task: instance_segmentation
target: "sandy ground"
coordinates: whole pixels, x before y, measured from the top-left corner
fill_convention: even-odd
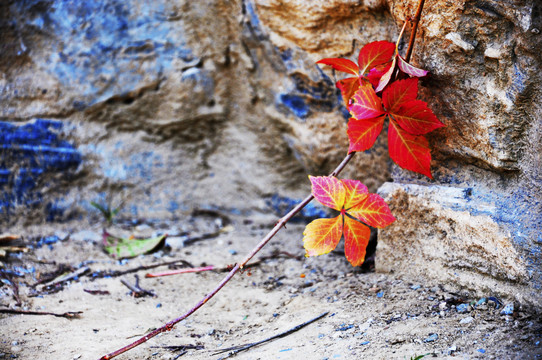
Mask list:
[[[506,299],[501,307],[493,299],[485,301],[451,285],[431,283],[423,279],[402,279],[392,274],[366,273],[351,267],[340,252],[309,259],[303,258],[302,239],[303,225],[293,224],[280,232],[257,257],[270,257],[257,266],[237,276],[213,299],[191,317],[181,322],[173,329],[122,355],[117,359],[219,359],[226,354],[215,354],[219,349],[261,340],[284,331],[326,312],[323,318],[289,335],[238,354],[236,359],[409,359],[429,353],[424,359],[542,359],[542,322],[539,316],[523,309],[518,303],[508,315],[504,313]],[[100,271],[123,270],[180,259],[197,266],[208,264],[226,266],[242,259],[277,220],[263,217],[255,220],[232,219],[233,230],[183,247],[177,242],[154,253],[119,262],[104,253],[95,235],[100,233],[100,227],[62,229],[63,233],[72,235],[69,239],[35,248],[24,254],[12,254],[3,259],[3,280],[0,298],[2,307],[60,313],[81,311],[79,318],[12,314],[0,314],[0,359],[96,359],[125,345],[149,331],[179,316],[194,305],[224,277],[224,272],[210,272],[145,279],[146,269],[121,276],[92,278]],[[86,274],[64,284],[53,293],[30,286],[59,268],[61,263],[76,269],[85,266],[91,268]],[[120,279],[135,283],[135,273],[140,277],[140,287],[152,291],[156,296],[134,297]],[[35,242],[35,235],[49,236],[56,230],[46,227],[28,230],[32,235],[26,234],[26,243]],[[12,287],[6,277],[19,284],[21,306],[17,306]],[[143,226],[144,230],[158,231],[160,226]],[[300,257],[292,257],[275,251],[283,251]],[[102,294],[90,294],[89,290],[107,292]],[[166,265],[154,271],[167,270]]]

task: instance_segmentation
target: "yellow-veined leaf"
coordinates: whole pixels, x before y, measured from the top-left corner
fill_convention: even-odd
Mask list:
[[[370,226],[378,228],[383,228],[391,224],[395,219],[385,201],[377,194],[369,194],[365,200],[359,203],[354,207],[350,209],[347,213]]]
[[[345,254],[345,256],[352,266],[359,266],[363,264],[365,258],[366,250],[370,237],[370,228],[355,220],[345,216],[344,221]]]
[[[346,179],[342,179],[341,181],[345,187],[346,193],[344,205],[344,209],[348,210],[362,201],[368,196],[368,189],[364,184],[357,180]]]
[[[335,249],[342,235],[343,227],[343,216],[341,215],[331,219],[318,219],[313,221],[307,225],[303,234],[304,235],[303,242],[307,257],[325,254]]]
[[[321,176],[317,177],[309,176],[312,186],[312,195],[323,205],[339,211],[341,211],[344,204],[346,191],[340,180],[334,177]]]

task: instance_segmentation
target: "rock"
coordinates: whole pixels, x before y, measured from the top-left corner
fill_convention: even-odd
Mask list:
[[[74,241],[88,241],[94,243],[100,243],[102,240],[102,235],[93,231],[89,230],[81,230],[70,235],[70,239]]]
[[[461,304],[456,306],[456,309],[458,313],[465,313],[470,311],[470,309],[469,304]]]
[[[460,324],[468,324],[475,320],[474,319],[472,316],[469,316],[460,320]]]
[[[423,342],[427,343],[429,342],[433,342],[437,341],[439,337],[438,334],[434,333],[435,334],[430,334],[428,337],[423,340]]]

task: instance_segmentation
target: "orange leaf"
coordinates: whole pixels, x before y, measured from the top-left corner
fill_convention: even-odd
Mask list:
[[[346,258],[350,262],[352,266],[360,266],[364,261],[367,247],[370,237],[370,228],[357,221],[345,216],[344,221],[345,254]]]
[[[338,71],[344,72],[355,75],[359,75],[359,69],[357,65],[352,61],[347,59],[337,58],[326,58],[321,60],[317,61],[318,64],[322,64],[332,66],[332,68]]]
[[[395,44],[387,41],[377,41],[365,45],[360,51],[358,59],[358,63],[360,71],[360,75],[364,74],[376,66],[387,62],[389,62],[395,51]]]
[[[343,184],[345,188],[346,192],[344,207],[347,210],[358,204],[368,196],[368,189],[364,184],[357,180],[345,179],[340,180]]]
[[[418,100],[413,100],[403,104],[400,108],[396,110],[391,114],[402,129],[413,135],[423,135],[436,129],[445,126],[437,118],[424,101]]]
[[[353,95],[359,87],[360,85],[360,80],[357,76],[356,78],[350,77],[352,78],[348,78],[337,81],[336,86],[341,92],[344,101],[346,106],[348,107],[350,99],[351,99]]]
[[[373,227],[380,228],[384,228],[396,220],[385,201],[377,194],[369,194],[369,196],[363,201],[347,212],[348,214]]]
[[[369,83],[365,83],[360,85],[360,87],[354,94],[351,100],[351,105],[349,106],[349,110],[353,117],[358,120],[361,120],[374,118],[384,114],[384,112],[380,98],[376,94],[372,87]]]
[[[382,95],[382,101],[385,107],[388,112],[392,112],[400,107],[404,102],[415,100],[417,96],[418,88],[418,79],[413,77],[412,79],[400,80],[394,82],[388,87],[384,91]]]
[[[381,132],[384,124],[385,115],[376,118],[365,120],[357,120],[353,118],[349,119],[347,132],[350,143],[348,152],[350,153],[356,151],[364,151],[370,149],[373,145]]]
[[[312,185],[312,195],[323,205],[339,211],[342,210],[345,200],[346,191],[341,181],[334,177],[315,177],[308,175]]]
[[[395,121],[389,120],[388,139],[389,154],[393,161],[401,167],[427,176],[432,179],[430,168],[431,157],[430,150],[427,139],[423,136],[418,136],[412,135],[403,130],[397,125]]]
[[[341,237],[343,229],[343,223],[342,214],[336,217],[331,219],[318,219],[313,221],[307,225],[303,233],[304,236],[303,240],[306,251],[306,257],[325,254],[335,249]]]

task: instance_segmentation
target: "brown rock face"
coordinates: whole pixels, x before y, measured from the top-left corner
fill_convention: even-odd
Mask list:
[[[273,199],[299,199],[309,192],[308,175],[328,174],[346,154],[348,142],[345,130],[349,115],[334,85],[339,75],[314,63],[324,57],[354,58],[365,43],[380,40],[394,40],[404,20],[414,14],[417,1],[320,1],[238,0],[179,1],[97,0],[92,2],[50,1],[1,2],[0,7],[0,103],[0,123],[3,161],[0,165],[0,212],[10,215],[1,219],[8,223],[81,218],[98,220],[98,214],[89,202],[124,204],[119,216],[128,219],[178,219],[197,208],[249,214],[277,210]],[[432,72],[422,83],[421,96],[447,126],[431,134],[434,182],[392,166],[387,153],[386,135],[382,135],[373,149],[357,156],[342,176],[360,179],[373,191],[381,187],[399,221],[379,233],[377,268],[413,275],[423,274],[482,291],[494,286],[500,294],[516,294],[520,300],[534,304],[540,296],[529,289],[542,287],[541,259],[542,101],[541,81],[542,22],[541,5],[536,1],[427,1],[414,48],[413,63]],[[36,216],[17,216],[31,210]]]

